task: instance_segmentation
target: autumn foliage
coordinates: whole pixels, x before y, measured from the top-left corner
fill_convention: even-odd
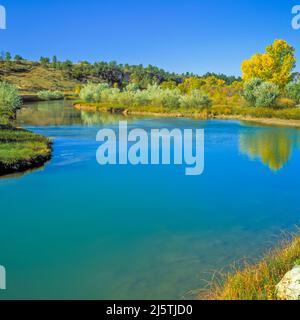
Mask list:
[[[274,43],[266,48],[266,52],[262,54],[256,54],[249,60],[247,60],[242,63],[243,79],[246,81],[250,80],[254,78],[258,78],[262,80],[276,84],[281,88],[282,88],[288,83],[292,80],[292,72],[295,67],[296,62],[295,53],[295,49],[291,46],[284,40],[276,40]]]

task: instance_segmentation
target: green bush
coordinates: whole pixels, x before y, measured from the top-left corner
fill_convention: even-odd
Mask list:
[[[115,97],[113,94],[111,98],[110,95],[106,101],[107,102],[111,102],[113,101],[119,104],[120,105],[126,106],[130,106],[134,104],[134,97],[135,97],[133,92],[129,91],[130,92],[125,91],[123,92],[118,92],[120,93],[115,92]]]
[[[189,95],[183,96],[181,99],[181,103],[182,107],[194,108],[201,107],[210,107],[212,104],[212,102],[208,95],[199,90],[193,90],[191,94]]]
[[[261,79],[255,78],[245,82],[244,87],[243,93],[242,95],[243,97],[250,106],[255,106],[256,104],[256,97],[255,93],[256,89],[264,82]]]
[[[3,122],[5,122],[15,117],[16,113],[17,110],[21,107],[22,103],[22,101],[17,88],[15,86],[5,82],[0,82],[0,118],[1,118]]]
[[[294,264],[296,266],[300,266],[300,258],[296,260]]]
[[[38,97],[43,100],[47,101],[52,100],[56,100],[63,99],[64,97],[64,93],[60,91],[56,91],[44,90],[46,91],[41,91],[38,93]]]
[[[138,84],[132,83],[130,84],[128,84],[125,89],[127,91],[132,92],[136,92],[140,90],[140,86]]]
[[[151,104],[151,98],[146,90],[140,90],[135,93],[135,103],[134,101],[135,106],[146,106]]]
[[[270,107],[275,105],[276,100],[280,95],[280,90],[278,86],[272,83],[268,82],[264,82],[260,79],[253,79],[245,83],[244,87],[243,96],[244,98],[250,106],[263,107]]]
[[[106,84],[87,84],[81,89],[80,98],[87,102],[114,104],[125,106],[146,106],[163,107],[173,109],[181,107],[205,107],[210,106],[212,102],[206,94],[199,90],[195,90],[188,96],[184,96],[178,89],[164,89],[156,84],[147,86],[146,90],[140,90],[136,85],[130,85],[126,87],[124,91],[120,91],[119,89],[113,88]]]
[[[287,85],[285,89],[286,94],[288,98],[295,100],[298,105],[300,102],[300,80],[296,81],[298,82],[292,82]]]
[[[95,84],[90,83],[83,86],[80,92],[80,99],[81,99],[87,102],[102,102],[102,94],[104,90],[110,89],[110,86],[109,85],[105,83]]]
[[[273,106],[276,100],[280,95],[280,90],[278,86],[272,83],[266,82],[265,82],[256,88],[254,92],[256,97],[256,102],[255,106],[258,107],[269,107]]]

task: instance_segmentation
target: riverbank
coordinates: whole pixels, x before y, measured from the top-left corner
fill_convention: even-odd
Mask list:
[[[105,104],[100,104],[79,102],[74,104],[74,107],[79,110],[98,112],[102,112],[119,113],[125,115],[163,117],[182,118],[184,117],[204,120],[209,119],[237,120],[241,121],[254,122],[266,125],[270,125],[294,127],[300,127],[300,108],[286,109],[254,108],[246,107],[234,107],[218,105],[212,106],[211,108],[197,109],[192,108],[183,110],[181,109],[174,110],[160,107],[148,107],[144,106],[138,107],[126,108],[118,106],[113,106]]]
[[[21,97],[23,103],[42,102],[47,101],[57,101],[67,99],[69,99],[69,96],[67,95],[53,99],[47,99],[41,98],[38,94],[34,93],[30,93],[26,94],[22,94]]]
[[[197,299],[214,300],[277,300],[277,296],[276,287],[286,273],[292,269],[296,265],[300,265],[300,235],[296,235],[291,241],[285,241],[279,245],[274,249],[259,262],[253,265],[245,263],[243,268],[238,268],[231,273],[225,274],[215,275],[210,288],[199,295]]]
[[[9,126],[0,126],[0,176],[27,171],[28,170],[41,167],[51,159],[52,145],[51,141],[43,136],[32,133],[26,130]]]

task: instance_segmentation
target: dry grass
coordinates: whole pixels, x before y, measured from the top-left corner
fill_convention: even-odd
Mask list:
[[[205,291],[198,296],[199,299],[212,300],[276,300],[276,286],[287,272],[292,269],[295,264],[299,262],[300,256],[300,235],[294,237],[291,241],[285,240],[275,249],[274,249],[268,254],[258,263],[253,265],[245,263],[243,267],[233,267],[233,272],[225,274],[220,273],[215,275],[209,289]]]
[[[73,91],[77,84],[77,82],[68,80],[64,76],[62,71],[44,67],[31,62],[25,62],[14,63],[10,65],[5,64],[4,62],[0,62],[0,80],[9,82],[17,86],[22,93],[23,94],[33,93],[37,93],[38,91],[47,90],[56,91],[54,90],[69,91]]]

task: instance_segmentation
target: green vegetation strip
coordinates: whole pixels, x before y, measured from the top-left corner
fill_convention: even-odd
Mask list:
[[[44,137],[27,131],[22,129],[18,129],[10,127],[2,127],[0,129],[0,176],[12,173],[24,171],[42,166],[51,158],[51,141]]]
[[[232,117],[237,119],[240,117],[241,120],[249,118],[258,119],[271,119],[294,120],[300,120],[300,108],[297,107],[288,109],[279,108],[255,107],[224,105],[214,105],[211,107],[206,107],[202,108],[192,107],[187,108],[183,107],[175,108],[159,106],[137,106],[129,105],[125,107],[119,104],[99,103],[90,103],[81,101],[74,102],[76,108],[83,110],[117,113],[130,114],[134,115],[143,114],[177,117],[192,117],[200,119],[228,118]]]

